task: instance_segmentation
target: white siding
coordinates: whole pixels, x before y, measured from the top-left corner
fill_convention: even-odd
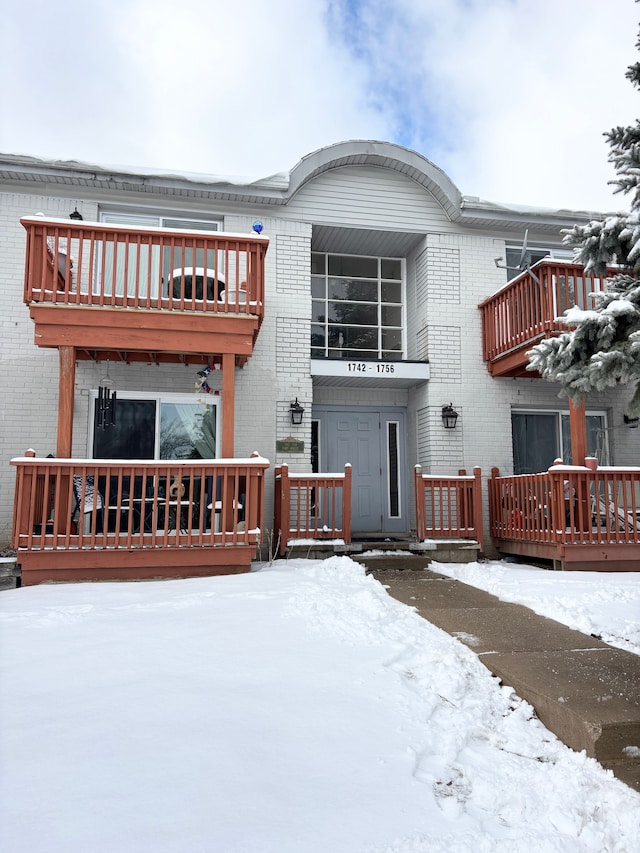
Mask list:
[[[328,223],[347,227],[364,228],[421,233],[433,229],[438,230],[450,228],[450,223],[441,206],[427,190],[402,174],[375,167],[345,167],[323,174],[304,186],[287,206],[286,215],[319,223]]]

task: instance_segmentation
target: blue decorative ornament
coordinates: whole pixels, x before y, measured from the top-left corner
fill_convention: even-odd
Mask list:
[[[260,234],[263,230],[263,223],[258,220],[254,222],[252,227],[254,231],[258,234]]]

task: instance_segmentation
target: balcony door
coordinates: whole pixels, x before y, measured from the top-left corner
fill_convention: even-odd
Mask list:
[[[212,257],[217,254],[211,250],[171,247],[161,248],[157,245],[142,244],[119,236],[115,239],[109,239],[109,232],[106,232],[101,255],[97,260],[99,273],[95,278],[98,291],[103,280],[103,294],[121,296],[157,299],[163,289],[165,295],[174,270],[185,267],[217,270],[218,276],[223,275],[223,257]],[[105,211],[99,216],[102,222],[134,228],[154,227],[193,231],[218,231],[221,224],[216,221],[163,216],[148,214]]]
[[[570,419],[568,413],[548,411],[544,412],[514,411],[512,415],[512,437],[514,474],[541,473],[548,470],[555,458],[561,458],[566,464],[570,464],[571,452]],[[602,464],[609,464],[607,419],[604,412],[587,413],[587,451],[589,455],[597,456]]]

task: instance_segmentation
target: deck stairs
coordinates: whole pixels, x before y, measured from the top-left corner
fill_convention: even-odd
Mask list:
[[[476,561],[481,553],[478,541],[458,539],[438,539],[419,541],[413,536],[392,538],[380,537],[357,538],[349,544],[338,541],[327,541],[317,540],[312,543],[291,544],[287,549],[286,558],[325,559],[334,555],[345,555],[365,566],[369,571],[392,570],[415,570],[427,567],[432,561],[445,562],[467,563]]]

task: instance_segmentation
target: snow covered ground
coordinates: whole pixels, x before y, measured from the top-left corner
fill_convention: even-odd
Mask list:
[[[567,748],[541,725],[528,705],[494,680],[469,649],[388,596],[381,585],[345,556],[321,561],[280,561],[246,575],[163,582],[48,585],[3,592],[0,598],[0,848],[8,853],[365,853],[583,852],[637,853],[640,848],[640,797],[592,760]],[[554,573],[502,563],[466,567],[439,564],[433,567],[608,640],[640,652],[640,574]]]
[[[564,624],[571,628],[596,637],[613,646],[640,654],[640,572],[606,573],[582,572],[557,572],[501,561],[490,561],[463,565],[431,563],[431,569],[493,594],[504,601],[525,605],[535,612]]]

